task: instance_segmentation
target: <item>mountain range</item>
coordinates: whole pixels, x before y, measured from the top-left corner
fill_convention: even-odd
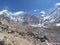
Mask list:
[[[37,43],[37,44],[35,44],[35,41],[33,41],[35,45],[42,43],[40,39],[41,37],[46,36],[48,37],[49,41],[51,41],[51,42],[56,42],[57,43],[57,42],[60,42],[60,4],[56,4],[56,6],[52,10],[51,12],[50,11],[48,15],[45,14],[45,12],[42,11],[41,14],[38,16],[33,15],[26,12],[20,11],[13,13],[7,10],[2,10],[2,11],[0,11],[0,32],[1,34],[4,34],[4,35],[2,35],[2,38],[4,35],[7,35],[8,37],[7,38],[11,41],[13,41],[9,39],[9,36],[10,36],[10,38],[12,38],[12,35],[14,39],[14,36],[19,36],[17,38],[15,37],[16,39],[18,39],[19,42],[21,42],[19,40],[20,39],[20,35],[23,35],[21,37],[25,37],[23,38],[23,42],[25,38],[27,40],[28,39],[28,42],[30,39],[35,40],[41,43]],[[29,39],[29,37],[31,38]],[[18,43],[18,42],[16,41]],[[7,35],[8,34],[8,35]],[[1,38],[1,37],[0,37]],[[6,37],[5,38],[6,38]],[[32,38],[33,38],[33,39]],[[9,42],[9,41],[8,41]],[[32,41],[31,41],[32,42]],[[14,43],[13,43],[14,44]],[[19,44],[20,44],[20,43]],[[28,43],[29,44],[29,43]],[[15,44],[16,45],[16,44]],[[33,45],[33,44],[32,45]],[[42,45],[43,45],[43,44]]]

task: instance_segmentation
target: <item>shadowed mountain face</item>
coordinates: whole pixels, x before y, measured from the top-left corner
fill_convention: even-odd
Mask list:
[[[39,22],[39,20],[36,16],[28,14],[25,14],[16,16],[18,18],[22,18],[23,19],[25,23],[34,24],[38,24]]]

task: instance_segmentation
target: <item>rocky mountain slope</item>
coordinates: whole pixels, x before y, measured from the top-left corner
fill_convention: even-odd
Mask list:
[[[43,37],[39,37],[37,33],[36,35],[37,31],[36,34],[34,31],[30,32],[32,31],[30,29],[31,29],[34,29],[32,28],[29,29],[29,28],[28,27],[29,30],[27,31],[28,30],[23,31],[25,30],[14,30],[14,28],[10,27],[12,25],[7,25],[7,23],[3,24],[5,23],[0,22],[0,45],[47,45],[47,43],[52,44],[47,41],[45,43],[45,39]],[[17,27],[17,29],[18,29],[18,28]],[[41,40],[41,38],[42,38],[42,39]],[[44,42],[44,43],[43,44],[43,42]]]
[[[60,44],[60,40],[58,39],[60,38],[58,32],[53,30],[41,28],[39,27],[35,27],[29,26],[29,25],[24,28],[23,25],[21,29],[21,27],[19,28],[14,26],[16,25],[13,25],[13,26],[8,23],[4,23],[8,21],[0,21],[0,45],[54,45],[52,44],[56,45],[54,44]],[[23,28],[25,29],[22,29]]]

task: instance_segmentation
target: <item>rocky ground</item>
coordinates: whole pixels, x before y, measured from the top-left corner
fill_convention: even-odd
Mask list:
[[[0,22],[0,45],[41,45],[41,42],[36,39],[38,38],[34,38],[34,34],[33,33],[29,33],[28,31],[28,33],[19,31],[14,30],[14,28],[7,24]],[[33,35],[32,36],[32,34],[33,34]]]
[[[59,41],[58,43],[57,42],[54,42],[55,39],[58,40],[58,39],[56,39],[57,37],[56,37],[58,34],[55,34],[55,32],[54,31],[51,32],[50,30],[48,31],[42,28],[35,27],[34,29],[33,27],[30,26],[27,26],[24,28],[21,27],[21,28],[17,28],[16,27],[14,28],[14,26],[12,26],[7,23],[2,23],[2,22],[0,22],[0,45],[60,45]],[[25,29],[24,31],[23,29]],[[58,38],[59,38],[59,37]]]

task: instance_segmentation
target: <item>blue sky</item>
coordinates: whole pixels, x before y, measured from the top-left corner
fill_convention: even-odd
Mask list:
[[[46,11],[47,14],[51,8],[52,9],[57,2],[60,2],[60,0],[0,0],[0,10],[7,9],[10,11],[15,12],[20,11],[24,11],[32,14],[36,14],[35,15],[39,14],[40,11]],[[37,10],[37,11],[36,12],[36,10]]]

